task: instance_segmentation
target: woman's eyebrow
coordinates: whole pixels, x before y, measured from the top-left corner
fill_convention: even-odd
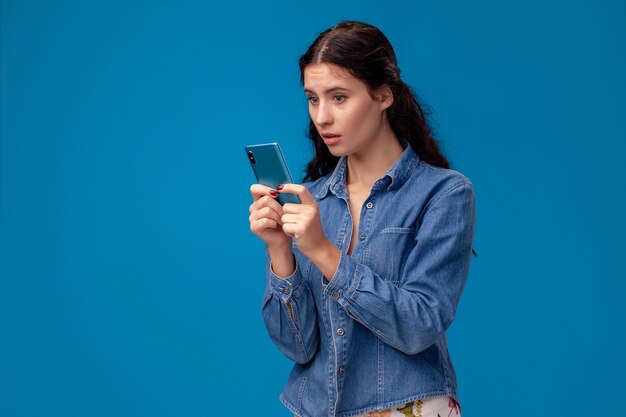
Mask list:
[[[340,90],[346,91],[350,91],[350,89],[344,87],[338,86],[333,86],[325,91],[326,94]],[[306,88],[303,90],[307,93],[311,93],[315,94],[315,92],[313,90]]]

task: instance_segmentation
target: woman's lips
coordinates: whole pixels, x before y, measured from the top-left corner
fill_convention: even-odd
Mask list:
[[[337,143],[341,140],[341,136],[339,134],[338,136],[324,137],[323,138],[324,143],[327,145],[333,145]]]

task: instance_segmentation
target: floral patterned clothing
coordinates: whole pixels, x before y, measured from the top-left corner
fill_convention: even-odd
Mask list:
[[[459,404],[451,397],[443,396],[438,396],[414,401],[393,409],[388,409],[380,411],[373,411],[355,417],[461,417]],[[294,417],[298,417],[296,414]]]
[[[460,417],[460,409],[458,403],[451,397],[443,396],[439,396],[415,401],[408,403],[401,407],[379,411],[374,411],[356,417],[454,417]]]

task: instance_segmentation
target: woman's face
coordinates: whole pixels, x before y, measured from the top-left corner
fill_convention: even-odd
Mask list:
[[[347,155],[364,151],[373,143],[379,135],[386,122],[383,114],[385,109],[390,106],[392,101],[391,94],[383,95],[381,99],[375,100],[371,97],[365,83],[349,74],[347,70],[337,65],[326,63],[308,65],[304,71],[304,87],[309,103],[309,114],[319,133],[332,154],[336,156]]]

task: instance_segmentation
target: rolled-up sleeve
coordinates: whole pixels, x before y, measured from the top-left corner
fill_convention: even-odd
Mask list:
[[[407,354],[415,354],[429,347],[447,330],[454,318],[459,301],[468,277],[475,226],[475,196],[470,182],[464,181],[455,184],[433,197],[426,207],[420,223],[416,228],[416,244],[409,254],[402,270],[400,279],[389,282],[377,274],[369,267],[342,252],[338,268],[330,281],[323,289],[343,307],[350,316],[364,325],[387,344]]]
[[[269,335],[276,346],[289,358],[297,363],[303,364],[309,362],[316,353],[319,340],[319,333],[314,300],[310,289],[306,283],[296,257],[295,260],[295,271],[288,277],[283,279],[277,276],[273,271],[269,254],[266,248],[266,261],[265,265],[266,285],[262,306],[262,316]]]

